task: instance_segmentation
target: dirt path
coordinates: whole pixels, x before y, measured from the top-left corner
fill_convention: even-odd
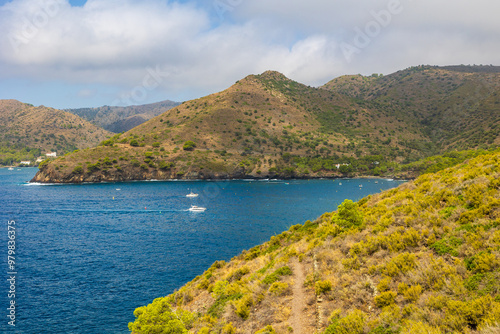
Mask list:
[[[303,264],[299,262],[297,258],[293,259],[294,272],[295,274],[293,287],[292,289],[293,293],[293,297],[291,309],[291,315],[289,319],[290,326],[293,328],[293,334],[309,334],[305,332],[307,325],[307,316],[304,311],[306,307],[306,295],[304,287],[305,275],[305,269]]]

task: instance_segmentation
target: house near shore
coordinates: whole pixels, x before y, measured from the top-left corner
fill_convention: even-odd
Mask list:
[[[31,163],[31,161],[21,161],[20,164],[22,165],[29,166]]]
[[[39,163],[45,160],[45,158],[41,156],[37,158],[36,163]]]
[[[335,165],[337,169],[340,169],[341,166],[348,166],[351,164],[345,163],[341,164],[337,164]]]
[[[53,158],[57,157],[57,153],[55,152],[50,152],[52,153],[47,153],[45,154],[47,158],[48,157],[55,157]]]

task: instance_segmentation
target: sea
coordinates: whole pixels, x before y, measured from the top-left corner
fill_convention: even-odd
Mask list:
[[[77,333],[122,334],[129,333],[128,323],[134,321],[134,309],[150,303],[156,298],[168,295],[202,273],[216,260],[229,260],[243,251],[266,241],[296,224],[315,219],[325,212],[334,211],[344,199],[358,200],[368,195],[400,185],[404,181],[365,179],[190,181],[160,181],[69,185],[44,185],[27,183],[36,173],[36,168],[20,168],[12,170],[1,168],[0,173],[0,273],[0,333],[37,333],[64,334]],[[193,205],[207,208],[204,212],[192,212],[187,210]],[[190,192],[198,194],[195,198],[185,197]]]

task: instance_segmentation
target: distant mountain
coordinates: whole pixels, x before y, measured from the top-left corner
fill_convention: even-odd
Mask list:
[[[291,80],[277,72],[269,71],[259,75],[250,75],[224,91],[184,103],[123,134],[115,136],[102,146],[71,155],[58,165],[58,171],[48,164],[34,179],[44,182],[82,182],[117,181],[142,179],[271,177],[298,178],[364,175],[393,175],[398,163],[413,161],[453,149],[486,148],[500,143],[500,75],[493,66],[489,71],[445,69],[437,67],[419,66],[385,76],[346,76],[338,78],[319,88],[313,88]]]
[[[33,160],[36,156],[53,151],[60,155],[76,150],[94,146],[101,142],[112,134],[88,122],[77,116],[67,112],[43,106],[38,107],[15,100],[0,100],[0,164],[6,165],[24,160]]]
[[[65,111],[75,114],[104,129],[115,133],[119,133],[127,131],[168,110],[180,104],[180,103],[168,100],[150,104],[123,107],[111,106],[106,106],[95,108],[66,109]]]
[[[417,66],[385,76],[376,75],[369,77],[358,75],[344,76],[334,79],[321,88],[351,97],[358,101],[363,101],[381,112],[390,109],[396,110],[395,117],[420,127],[422,133],[431,141],[437,152],[454,149],[465,149],[500,143],[500,66],[448,66],[444,67],[426,66]]]

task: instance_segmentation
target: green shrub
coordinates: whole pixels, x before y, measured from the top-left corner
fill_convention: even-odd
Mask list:
[[[390,277],[386,277],[382,279],[377,286],[377,290],[380,292],[388,291],[390,288],[391,279]]]
[[[139,145],[139,144],[137,140],[136,139],[132,139],[129,144],[131,145],[129,146],[138,147]]]
[[[236,332],[236,330],[232,323],[229,323],[224,326],[221,332],[221,334],[235,334]]]
[[[287,266],[285,266],[278,269],[274,272],[271,274],[266,276],[262,281],[262,283],[267,284],[271,284],[279,280],[281,276],[287,276],[292,275],[292,270]]]
[[[277,334],[273,327],[270,325],[269,325],[264,328],[254,333],[257,334]]]
[[[397,293],[389,290],[380,294],[374,298],[375,305],[380,308],[394,304],[395,299],[397,295]]]
[[[451,237],[451,238],[439,240],[430,245],[429,247],[435,250],[437,254],[442,255],[449,254],[453,256],[458,256],[458,251],[455,250],[455,246],[456,248],[462,244],[462,240],[457,238]]]
[[[83,167],[79,165],[80,166],[77,166],[73,169],[73,173],[76,174],[82,174],[83,172]]]
[[[332,287],[332,283],[328,280],[323,280],[325,281],[319,281],[315,283],[315,291],[316,295],[318,295],[331,291]]]
[[[401,253],[389,261],[382,269],[382,273],[388,276],[394,277],[401,273],[405,273],[415,268],[416,264],[416,255],[409,253]]]
[[[230,282],[233,281],[237,281],[241,279],[242,277],[250,272],[250,270],[248,266],[244,266],[244,267],[238,269],[234,272],[230,274],[227,280]]]
[[[187,333],[188,329],[191,328],[195,316],[191,313],[186,311],[180,310],[173,311],[166,298],[159,298],[154,300],[152,304],[137,308],[134,312],[136,320],[128,325],[130,331],[137,333],[164,334],[182,334]]]
[[[357,227],[361,226],[363,222],[363,217],[361,212],[358,207],[357,203],[355,203],[351,200],[345,200],[342,204],[338,206],[338,210],[333,222],[338,224],[338,225],[346,228]]]
[[[269,293],[276,295],[280,295],[284,294],[287,290],[289,286],[287,283],[279,282],[273,282],[269,289]]]
[[[345,317],[340,319],[333,319],[333,321],[325,331],[324,334],[360,334],[364,333],[365,317],[366,317],[365,313],[359,310],[355,310],[349,314]]]
[[[447,316],[454,316],[458,318],[454,322],[463,325],[458,329],[463,329],[463,327],[468,327],[473,329],[477,329],[481,325],[485,323],[485,321],[500,315],[500,305],[496,305],[492,297],[489,295],[468,301],[450,300],[447,303]]]
[[[207,313],[209,315],[217,318],[221,316],[224,312],[226,306],[229,301],[237,300],[243,297],[243,294],[239,293],[235,293],[228,295],[227,295],[223,293],[223,294],[219,296],[208,310]]]
[[[196,145],[197,144],[192,141],[186,141],[183,146],[183,150],[188,151],[193,151],[196,146]]]
[[[500,265],[499,261],[494,254],[486,252],[480,252],[480,253],[469,258],[465,259],[466,268],[474,273],[483,273],[491,271],[495,269]]]
[[[113,163],[110,158],[106,156],[103,161],[103,164],[107,166],[111,166]]]
[[[244,256],[245,261],[249,261],[256,258],[261,255],[260,248],[258,247],[253,247],[253,248],[246,252]]]
[[[92,163],[87,164],[87,169],[89,173],[91,173],[100,169],[100,164],[101,163],[97,162],[93,164],[90,164]]]
[[[414,321],[410,320],[410,321],[405,322],[401,330],[401,334],[413,334],[417,333],[436,334],[442,334],[442,331],[437,327],[432,326],[426,323],[419,321]]]
[[[251,295],[245,295],[245,296],[235,303],[236,309],[236,314],[245,320],[247,319],[250,313],[250,307],[254,304],[253,299]]]
[[[422,288],[420,285],[417,285],[409,287],[403,291],[403,295],[405,299],[411,302],[416,302],[419,300],[420,296],[422,293]]]
[[[161,170],[166,170],[171,169],[174,165],[174,163],[173,162],[169,162],[161,161],[159,162],[158,163],[158,168],[163,169]]]

